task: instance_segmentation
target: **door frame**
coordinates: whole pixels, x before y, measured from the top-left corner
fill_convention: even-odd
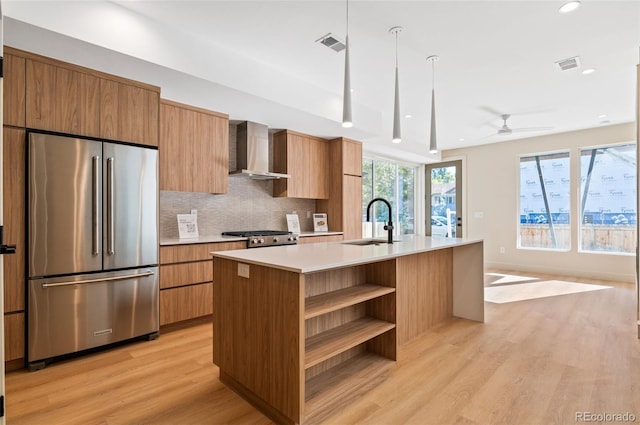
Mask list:
[[[468,232],[467,227],[467,193],[466,188],[467,184],[466,177],[466,158],[463,156],[455,156],[446,158],[440,162],[426,164],[424,176],[424,214],[425,236],[431,229],[431,176],[430,178],[431,169],[449,166],[458,166],[456,177],[456,216],[462,220],[461,232],[456,226],[456,238],[466,237]]]

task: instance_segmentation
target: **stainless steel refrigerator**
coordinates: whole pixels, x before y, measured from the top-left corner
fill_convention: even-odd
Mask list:
[[[141,336],[156,337],[159,328],[158,233],[158,153],[156,149],[92,140],[30,132],[28,138],[28,351],[29,369],[40,369],[52,358]]]

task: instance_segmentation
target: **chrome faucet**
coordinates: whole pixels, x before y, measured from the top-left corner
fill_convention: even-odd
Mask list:
[[[370,210],[373,203],[377,201],[381,201],[385,203],[387,207],[388,211],[388,223],[384,226],[384,230],[387,230],[388,234],[387,243],[392,245],[393,241],[393,231],[394,227],[392,221],[392,208],[390,203],[386,200],[382,198],[373,198],[369,203],[367,207],[367,221],[370,221]]]

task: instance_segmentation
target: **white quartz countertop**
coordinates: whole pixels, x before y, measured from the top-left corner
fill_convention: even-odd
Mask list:
[[[248,239],[244,237],[223,236],[220,234],[217,235],[203,236],[196,238],[185,238],[181,239],[177,238],[164,238],[160,240],[160,246],[174,245],[191,244],[225,242],[242,241]],[[341,232],[304,232],[300,233],[299,237],[307,237],[324,236],[339,235],[344,234]]]
[[[392,244],[382,243],[378,245],[350,245],[343,242],[332,242],[309,244],[280,246],[250,249],[212,252],[213,257],[225,258],[251,264],[261,265],[301,273],[308,273],[354,265],[370,263],[412,254],[483,242],[480,240],[462,239],[438,237],[412,236],[402,236],[399,241]]]

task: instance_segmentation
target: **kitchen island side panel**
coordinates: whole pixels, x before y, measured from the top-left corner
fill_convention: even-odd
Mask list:
[[[294,423],[300,423],[304,398],[304,375],[302,366],[304,353],[304,319],[300,309],[304,304],[304,277],[297,273],[256,265],[243,264],[236,261],[214,257],[214,310],[213,327],[214,331],[213,362],[219,366],[221,379],[243,395],[249,395],[248,399],[279,422],[284,421]],[[248,268],[249,278],[239,276],[239,263],[241,268]],[[265,406],[274,411],[265,411]]]
[[[396,290],[397,304],[397,337],[399,346],[404,344],[423,333],[436,324],[453,316],[453,263],[452,248],[446,248],[397,258],[397,286]]]
[[[478,242],[453,248],[453,289],[454,305],[453,316],[481,322],[484,322],[484,267],[483,246],[483,242]]]

